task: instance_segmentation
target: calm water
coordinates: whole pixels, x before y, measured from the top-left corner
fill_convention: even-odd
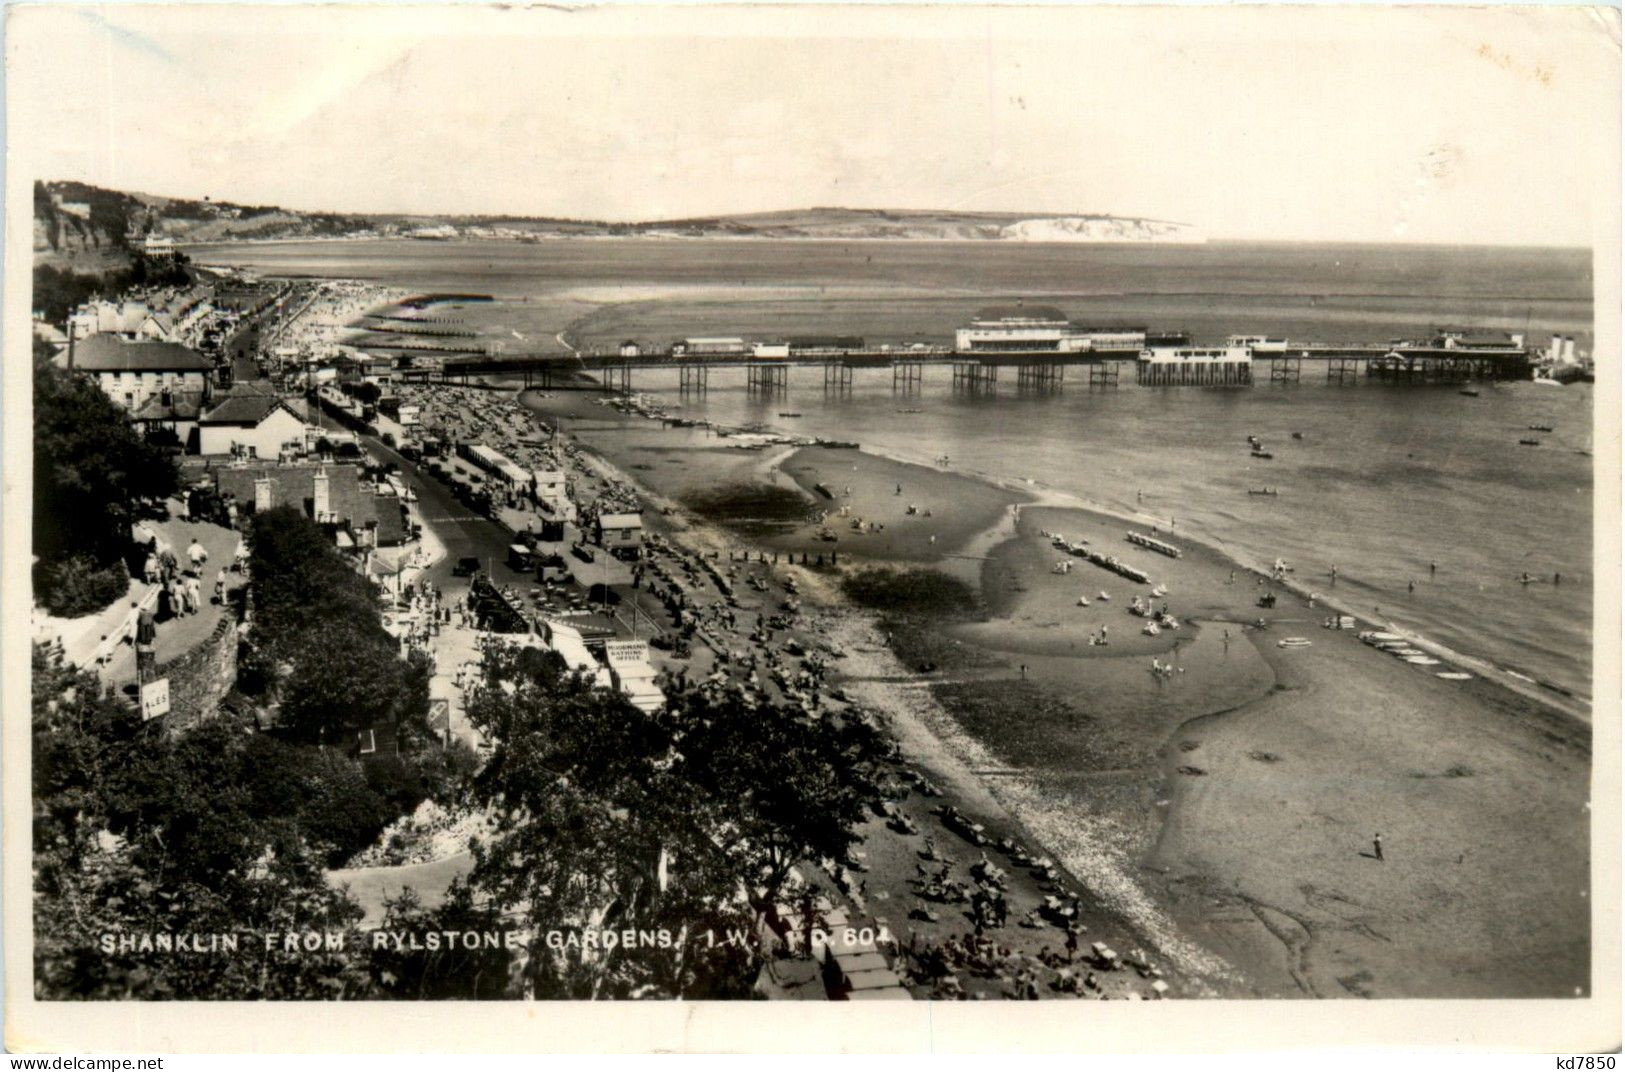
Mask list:
[[[1591,695],[1592,387],[1484,386],[1476,399],[1448,387],[1327,386],[1312,367],[1298,386],[1228,390],[1123,388],[1090,392],[1076,377],[1055,396],[1022,396],[1007,369],[995,399],[955,395],[946,369],[929,370],[919,396],[893,397],[889,371],[859,372],[850,396],[825,396],[820,369],[793,370],[788,397],[749,398],[740,372],[713,372],[709,394],[684,403],[686,414],[848,439],[927,462],[946,452],[959,467],[1033,480],[1125,509],[1140,508],[1176,519],[1176,531],[1197,531],[1256,563],[1284,557],[1311,583],[1338,566],[1337,596],[1457,648]],[[1072,316],[1185,327],[1207,340],[1232,331],[1283,333],[1323,341],[1380,341],[1442,323],[1573,334],[1586,349],[1591,327],[1590,257],[1586,252],[1415,247],[1244,245],[1114,247],[928,243],[583,242],[534,245],[380,242],[275,244],[197,250],[201,263],[239,263],[265,272],[363,278],[404,286],[489,291],[503,300],[469,308],[489,334],[534,337],[566,330],[583,342],[761,331],[857,331],[875,339],[942,338],[978,304],[1019,295],[1056,301]],[[635,389],[677,398],[676,373],[638,372]],[[1531,424],[1555,427],[1538,448],[1517,445]],[[1275,460],[1250,459],[1245,436],[1261,436]],[[1279,497],[1248,497],[1246,490],[1268,484]],[[1543,583],[1518,584],[1525,571]]]
[[[1002,384],[996,399],[955,394],[948,369],[931,370],[919,396],[893,397],[889,371],[858,372],[849,398],[825,395],[820,368],[793,371],[788,395],[770,400],[748,396],[740,373],[714,374],[703,398],[679,398],[675,374],[644,375],[635,388],[683,403],[682,413],[738,424],[758,422],[789,432],[846,438],[927,464],[945,452],[955,467],[1027,479],[1119,508],[1173,518],[1176,532],[1195,532],[1224,544],[1244,561],[1266,565],[1283,556],[1306,583],[1462,650],[1589,695],[1591,664],[1591,387],[1482,386],[1476,399],[1452,389],[1302,384],[1228,391],[1188,388],[1091,390],[1077,382],[1050,396],[1019,395],[1014,384]],[[1554,427],[1537,449],[1517,445],[1530,423]],[[1275,458],[1251,459],[1247,435],[1259,435]],[[1248,488],[1278,488],[1277,497],[1249,496]],[[1545,583],[1519,584],[1525,570]]]

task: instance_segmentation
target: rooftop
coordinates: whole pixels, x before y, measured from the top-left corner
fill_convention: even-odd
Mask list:
[[[208,371],[213,367],[210,359],[196,351],[176,343],[149,341],[130,342],[109,334],[95,334],[75,342],[73,354],[74,367],[88,371]]]
[[[261,423],[280,407],[298,418],[297,414],[275,395],[243,393],[229,396],[201,417],[201,423],[218,425],[225,424],[253,426]]]
[[[1053,306],[1016,304],[985,307],[975,314],[975,321],[1030,321],[1057,322],[1064,325],[1068,322],[1065,314]]]
[[[300,462],[287,464],[234,465],[215,467],[212,472],[219,491],[233,495],[239,503],[251,505],[255,502],[255,482],[263,477],[272,480],[272,505],[290,505],[308,514],[314,495],[314,477],[319,467],[329,476],[329,506],[339,518],[359,529],[374,521],[378,526],[378,542],[382,547],[400,543],[406,533],[399,500],[392,495],[379,495],[372,492],[371,485],[361,480],[357,466]]]
[[[196,420],[202,411],[203,391],[166,391],[151,395],[132,416],[132,420],[142,421],[159,420]]]

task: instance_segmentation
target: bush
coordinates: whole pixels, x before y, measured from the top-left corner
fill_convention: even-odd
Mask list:
[[[300,811],[300,825],[311,842],[325,847],[328,866],[336,866],[374,842],[381,831],[399,815],[411,810],[395,808],[371,788],[369,775],[354,761],[331,750],[316,751],[311,773],[310,795]]]
[[[398,814],[410,814],[430,793],[422,772],[413,764],[396,756],[377,756],[369,759],[363,766],[367,787]]]
[[[52,615],[71,618],[100,611],[125,595],[129,587],[129,574],[123,562],[118,561],[98,570],[90,557],[80,555],[55,563],[38,563],[34,570],[35,599]]]

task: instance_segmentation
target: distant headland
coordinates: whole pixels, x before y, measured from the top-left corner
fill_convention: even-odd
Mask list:
[[[422,240],[495,240],[526,241],[578,237],[972,241],[1067,243],[1205,242],[1202,232],[1188,223],[1106,214],[860,209],[830,207],[634,222],[495,215],[343,214],[211,200],[194,200],[111,190],[73,181],[36,182],[34,194],[34,250],[39,257],[69,259],[127,248],[149,241],[183,244],[325,238],[404,238]]]

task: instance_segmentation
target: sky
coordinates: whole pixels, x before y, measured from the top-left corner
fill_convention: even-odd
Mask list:
[[[478,213],[640,220],[828,205],[1145,216],[1191,223],[1212,238],[1587,245],[1618,213],[1619,17],[1592,9],[1344,8],[636,8],[560,9],[122,6],[9,8],[7,28],[8,151],[29,174],[157,194],[345,212]]]

